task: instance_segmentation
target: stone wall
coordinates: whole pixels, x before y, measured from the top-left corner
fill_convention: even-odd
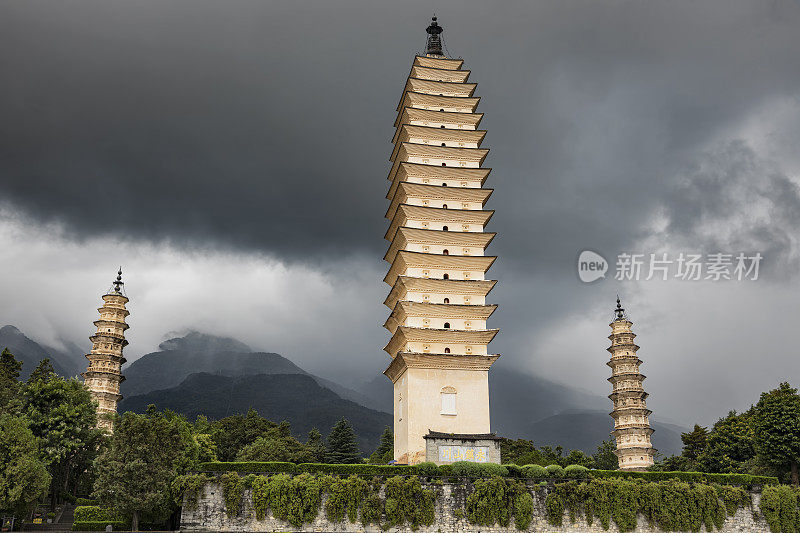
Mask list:
[[[327,520],[321,506],[319,515],[313,523],[297,528],[284,521],[275,519],[269,512],[264,520],[257,520],[251,503],[250,492],[245,491],[242,513],[238,517],[230,518],[225,513],[222,487],[215,483],[209,483],[204,488],[193,510],[184,505],[181,520],[181,531],[284,532],[293,531],[314,532],[383,533],[380,527],[373,525],[365,526],[348,522],[334,523]],[[512,523],[509,527],[489,527],[472,525],[464,518],[456,518],[455,509],[464,509],[468,490],[466,484],[445,484],[439,489],[443,492],[436,504],[435,521],[433,525],[420,527],[416,533],[519,533]],[[534,514],[532,522],[527,531],[532,532],[591,533],[606,533],[597,520],[589,527],[581,517],[575,524],[570,524],[565,512],[564,527],[554,527],[547,523],[545,511],[545,490],[533,491],[534,501]],[[760,493],[754,492],[752,496],[753,508],[740,508],[734,516],[727,518],[721,533],[769,533],[769,528],[759,513],[754,513],[760,500]],[[661,533],[661,529],[648,527],[646,519],[639,517],[636,533]],[[390,532],[411,533],[411,527],[391,527]],[[608,531],[615,533],[619,530],[613,523]]]

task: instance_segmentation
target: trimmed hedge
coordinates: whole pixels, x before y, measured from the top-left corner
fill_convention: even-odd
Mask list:
[[[745,474],[723,474],[696,472],[644,472],[609,470],[589,470],[590,477],[597,478],[643,479],[649,481],[656,481],[677,480],[686,482],[707,483],[715,483],[725,485],[740,485],[749,487],[755,485],[773,485],[778,484],[778,478],[767,476],[757,476]]]
[[[105,531],[107,525],[111,525],[114,531],[126,531],[129,527],[127,523],[122,521],[75,521],[72,526],[72,531]]]
[[[119,514],[110,509],[95,505],[89,506],[79,506],[75,508],[74,515],[74,520],[78,522],[118,521],[123,521]]]
[[[100,504],[99,500],[90,499],[81,497],[78,497],[74,503],[78,506],[95,506]]]
[[[636,472],[613,470],[590,470],[579,465],[570,465],[565,468],[554,464],[544,467],[537,465],[520,466],[511,464],[477,463],[462,461],[446,465],[437,466],[429,462],[413,466],[403,465],[340,464],[270,462],[207,462],[200,465],[199,471],[204,472],[275,473],[309,473],[347,476],[351,475],[370,476],[420,475],[430,477],[461,477],[478,478],[495,476],[540,480],[555,479],[619,478],[626,479],[643,479],[649,481],[677,480],[686,482],[709,483],[746,486],[778,484],[778,479],[774,477],[739,474],[719,474],[696,472]]]

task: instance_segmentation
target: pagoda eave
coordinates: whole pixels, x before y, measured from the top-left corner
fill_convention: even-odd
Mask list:
[[[393,383],[409,368],[441,369],[454,370],[487,371],[500,356],[499,354],[489,355],[469,355],[408,352],[399,352],[392,360],[387,369],[383,372]]]

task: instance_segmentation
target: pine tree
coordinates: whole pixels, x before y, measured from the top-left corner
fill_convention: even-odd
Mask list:
[[[22,366],[22,362],[16,360],[12,353],[6,347],[0,355],[0,407],[3,412],[19,412],[21,405],[19,396],[20,388],[19,378]]]
[[[45,380],[55,376],[55,371],[51,363],[49,358],[43,358],[39,363],[29,377],[27,383],[30,384],[40,380]]]
[[[328,438],[326,458],[328,463],[348,464],[361,463],[362,461],[355,434],[349,422],[344,417],[334,425]]]
[[[598,446],[597,450],[593,456],[594,468],[606,470],[615,470],[619,468],[618,458],[614,452],[616,449],[616,444],[613,438],[604,441]]]
[[[681,439],[684,446],[682,453],[683,456],[692,461],[696,461],[706,448],[708,440],[708,429],[695,423],[693,431],[681,434]]]
[[[320,463],[325,461],[326,451],[321,432],[316,428],[312,428],[308,433],[307,441],[305,445],[307,454],[310,462]]]
[[[368,462],[372,464],[385,464],[389,462],[393,459],[393,435],[392,428],[387,425],[381,437],[380,443],[378,447],[369,458]]]

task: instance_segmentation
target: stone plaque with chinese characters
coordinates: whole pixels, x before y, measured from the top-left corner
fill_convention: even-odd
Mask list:
[[[489,454],[489,448],[486,446],[470,446],[448,445],[440,445],[438,448],[440,463],[450,463],[458,461],[467,461],[483,463],[488,462]]]

